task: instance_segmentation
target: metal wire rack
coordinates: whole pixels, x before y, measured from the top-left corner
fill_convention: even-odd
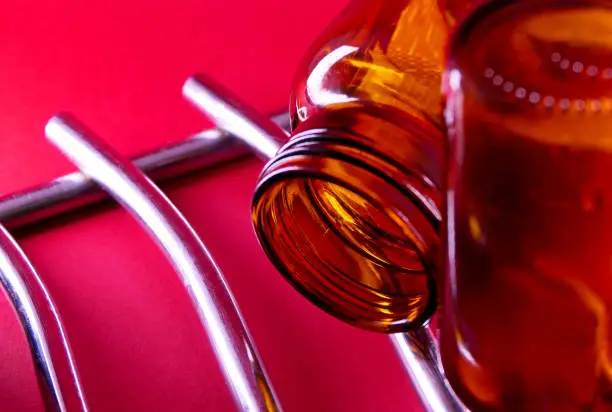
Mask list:
[[[258,113],[212,80],[199,76],[188,79],[183,88],[184,96],[214,121],[219,128],[204,131],[135,159],[125,159],[71,115],[59,114],[48,121],[45,133],[50,142],[81,170],[37,187],[0,198],[0,280],[16,311],[29,344],[45,406],[48,411],[88,411],[86,396],[81,386],[78,372],[61,319],[51,296],[29,260],[8,231],[66,213],[102,200],[109,196],[113,197],[137,220],[168,258],[187,291],[213,349],[238,410],[251,411],[280,411],[282,399],[278,399],[235,300],[219,268],[201,240],[181,213],[154,183],[228,160],[247,156],[254,152],[264,160],[272,158],[287,138],[288,118],[286,113],[269,118]],[[409,333],[389,336],[397,353],[419,394],[426,409],[432,411],[452,411],[464,409],[449,388],[441,369],[434,333],[426,326]],[[60,382],[57,376],[71,376]]]

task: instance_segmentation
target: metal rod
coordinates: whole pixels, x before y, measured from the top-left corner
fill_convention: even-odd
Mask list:
[[[27,339],[33,359],[38,383],[41,390],[44,406],[47,411],[88,411],[87,406],[69,344],[57,310],[45,286],[26,256],[15,241],[2,225],[0,225],[0,281],[17,314]],[[63,378],[60,383],[58,376]]]
[[[183,87],[183,93],[185,97],[199,108],[205,110],[207,114],[215,123],[219,129],[236,137],[259,156],[265,160],[272,158],[278,151],[281,145],[285,143],[289,137],[287,132],[241,100],[224,87],[201,74],[197,74],[186,81]],[[210,111],[203,108],[215,108]],[[200,87],[204,83],[208,87]],[[218,98],[223,95],[223,99]]]
[[[76,172],[58,178],[40,186],[0,198],[0,221],[9,229],[19,228],[102,201],[107,197],[106,193],[100,190],[96,183],[89,179],[82,172]],[[158,182],[186,174],[190,172],[214,166],[227,161],[252,156],[252,151],[231,136],[217,129],[211,129],[191,136],[180,142],[162,148],[134,159],[133,163],[152,179]],[[288,115],[284,113],[273,117],[272,120],[283,127],[288,127]]]
[[[453,392],[443,373],[438,346],[430,327],[424,326],[413,331],[406,333],[389,335],[396,352],[420,397],[425,408],[430,412],[453,412],[468,411]]]
[[[52,118],[46,125],[45,132],[48,139],[84,173],[101,186],[131,213],[156,241],[178,273],[198,313],[238,408],[245,411],[275,411],[280,409],[275,395],[248,331],[225,279],[202,242],[183,216],[157,187],[134,165],[120,156],[100,139],[73,119],[64,116]]]
[[[255,115],[256,111],[211,79],[198,75],[187,80],[183,87],[183,95],[215,122],[221,130],[231,131],[234,136],[260,153],[268,156],[268,161],[284,143],[281,138],[283,131],[268,119],[260,115]],[[410,333],[389,336],[417,391],[426,409],[432,412],[452,412],[466,410],[458,400],[443,375],[436,341],[428,327],[424,326]],[[264,151],[259,148],[268,148]]]

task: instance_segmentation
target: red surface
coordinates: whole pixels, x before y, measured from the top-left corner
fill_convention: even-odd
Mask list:
[[[292,75],[306,47],[347,1],[313,0],[304,3],[284,0],[189,0],[165,2],[111,0],[100,2],[57,0],[53,2],[34,1],[4,2],[0,18],[0,192],[6,193],[45,181],[73,169],[43,138],[43,124],[55,111],[71,111],[124,154],[133,154],[182,137],[211,125],[181,98],[180,88],[187,76],[199,70],[209,73],[266,113],[285,108]],[[53,295],[63,317],[92,411],[148,411],[233,410],[233,405],[207,341],[185,293],[161,254],[125,211],[111,205],[20,234],[19,239]],[[252,232],[249,214],[250,198],[261,163],[255,160],[225,166],[172,184],[167,191],[215,255],[238,300],[286,411],[356,411],[421,410],[418,401],[386,338],[347,326],[317,310],[286,285],[263,255]],[[25,341],[11,308],[0,301],[0,411],[37,411],[42,407]]]

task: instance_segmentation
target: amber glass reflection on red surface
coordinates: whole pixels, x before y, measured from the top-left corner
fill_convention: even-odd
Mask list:
[[[460,28],[452,44],[448,75],[449,91],[447,117],[450,144],[446,215],[446,289],[440,348],[446,373],[455,390],[472,410],[571,411],[612,410],[612,368],[610,311],[612,302],[612,17],[609,1],[523,1],[493,3],[480,9]]]

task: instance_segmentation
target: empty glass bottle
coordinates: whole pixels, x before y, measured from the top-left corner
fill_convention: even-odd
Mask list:
[[[354,0],[313,45],[296,77],[291,100],[292,137],[262,172],[254,196],[252,214],[255,230],[267,255],[295,288],[321,308],[342,320],[366,329],[382,332],[397,332],[422,324],[434,312],[436,300],[435,271],[439,245],[440,195],[444,133],[441,92],[444,51],[450,25],[456,20],[458,0],[451,0],[455,8],[447,10],[439,0]]]

